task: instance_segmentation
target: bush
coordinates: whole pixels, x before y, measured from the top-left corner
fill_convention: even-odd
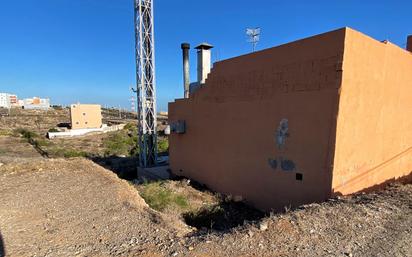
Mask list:
[[[36,133],[28,130],[26,129],[21,128],[14,130],[14,134],[18,134],[22,136],[24,138],[28,140],[35,139],[33,138],[37,138],[40,136]]]
[[[106,156],[121,155],[130,156],[134,156],[138,155],[139,151],[138,144],[138,133],[136,124],[132,123],[128,123],[122,131],[115,132],[111,133],[108,137],[104,139],[103,144],[106,149],[105,154]]]
[[[65,152],[64,150],[63,156],[66,158],[85,157],[89,156],[88,155],[86,152],[74,150],[67,150]]]
[[[132,155],[136,151],[133,149],[137,148],[137,136],[131,136],[123,132],[118,132],[120,133],[114,133],[109,136],[105,139],[104,138],[103,144],[106,149],[105,151],[105,155],[109,156],[114,155],[123,155],[128,156]]]
[[[137,124],[131,123],[129,123],[125,125],[124,130],[132,131],[136,130],[134,131],[137,131]]]
[[[57,148],[50,151],[50,155],[51,154],[56,157],[72,158],[81,157],[87,157],[89,156],[88,153],[81,151],[79,151],[72,149]]]
[[[158,143],[158,152],[161,153],[167,153],[169,149],[169,143],[167,138],[159,138]]]
[[[169,207],[172,207],[184,209],[188,208],[189,206],[187,199],[182,195],[175,193],[171,190],[165,187],[163,183],[159,182],[152,183],[148,183],[144,184],[140,193],[142,197],[150,207],[158,211],[162,211]]]

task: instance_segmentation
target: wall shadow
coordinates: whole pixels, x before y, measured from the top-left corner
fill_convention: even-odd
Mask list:
[[[126,157],[110,156],[108,157],[90,157],[89,159],[93,161],[95,163],[113,172],[118,175],[119,178],[127,180],[133,180],[137,179],[137,168],[138,158],[136,157]]]
[[[228,232],[232,229],[245,224],[245,223],[250,222],[255,223],[266,217],[265,213],[258,210],[250,206],[243,202],[238,202],[231,200],[222,199],[218,204],[211,206],[207,206],[197,211],[183,214],[184,222],[192,227],[196,227],[200,231],[194,232],[199,234],[211,232],[209,231],[222,233]]]
[[[1,232],[0,230],[0,257],[4,257],[6,254],[4,243]]]
[[[412,171],[410,174],[396,179],[395,178],[387,180],[379,184],[376,184],[372,186],[365,188],[354,193],[353,194],[365,193],[369,193],[374,192],[385,189],[388,186],[392,184],[412,184]],[[343,194],[338,191],[334,192],[333,191],[334,196],[343,196]]]

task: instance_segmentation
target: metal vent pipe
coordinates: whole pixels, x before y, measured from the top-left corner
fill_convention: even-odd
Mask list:
[[[409,35],[407,39],[407,43],[406,48],[409,52],[412,52],[412,35]]]
[[[184,98],[189,98],[190,77],[190,71],[189,56],[190,44],[188,43],[182,43],[181,46],[183,54],[183,71],[184,89]]]

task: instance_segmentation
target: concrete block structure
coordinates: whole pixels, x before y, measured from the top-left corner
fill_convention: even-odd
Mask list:
[[[34,97],[32,98],[28,98],[23,100],[23,109],[34,110],[48,110],[50,107],[50,99],[44,98]]]
[[[170,165],[173,173],[194,179],[217,191],[242,198],[256,207],[265,210],[280,210],[285,207],[323,201],[333,196],[350,194],[370,189],[398,179],[412,177],[412,53],[389,42],[380,42],[350,28],[337,30],[254,53],[215,63],[205,83],[187,99],[181,99],[169,104],[169,122],[172,127],[182,127],[184,131],[172,131],[170,138]]]
[[[70,109],[71,123],[71,129],[94,129],[102,127],[102,120],[101,107],[100,105],[86,104],[73,104]]]

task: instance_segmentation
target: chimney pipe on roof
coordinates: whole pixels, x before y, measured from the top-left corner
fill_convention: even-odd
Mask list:
[[[412,35],[409,35],[407,39],[407,44],[406,49],[411,52],[412,52]]]
[[[198,57],[198,65],[197,69],[198,77],[198,83],[200,84],[204,84],[209,73],[210,73],[211,69],[211,50],[213,46],[207,43],[203,43],[198,46],[194,49],[197,49]]]
[[[189,56],[190,44],[186,43],[182,43],[181,46],[183,53],[183,70],[184,88],[184,98],[189,98],[189,94],[190,78],[190,73],[189,68],[190,70],[189,60]]]

